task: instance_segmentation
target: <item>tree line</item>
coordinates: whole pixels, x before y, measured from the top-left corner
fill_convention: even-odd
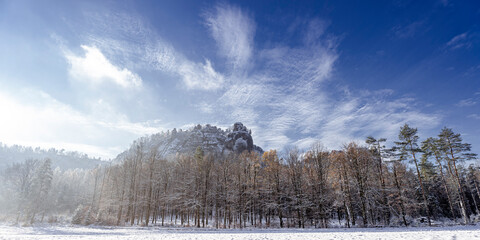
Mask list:
[[[2,195],[9,194],[14,201],[10,201],[9,209],[18,222],[43,221],[45,214],[52,215],[66,213],[72,216],[73,224],[142,225],[230,228],[261,227],[312,227],[325,228],[333,226],[357,227],[411,225],[418,221],[430,225],[441,219],[447,218],[462,224],[478,221],[480,198],[480,171],[477,164],[466,164],[477,158],[472,152],[470,144],[464,142],[459,134],[448,128],[443,128],[437,136],[420,141],[416,129],[405,124],[399,131],[398,139],[389,149],[385,145],[386,139],[370,137],[362,144],[352,142],[344,145],[342,149],[329,151],[318,142],[305,151],[292,146],[281,154],[275,150],[266,151],[261,155],[255,152],[229,153],[206,152],[199,146],[194,153],[178,153],[173,156],[165,157],[167,146],[150,146],[148,136],[135,142],[119,163],[90,170],[52,171],[48,161],[30,161],[12,166],[2,175],[6,183]]]

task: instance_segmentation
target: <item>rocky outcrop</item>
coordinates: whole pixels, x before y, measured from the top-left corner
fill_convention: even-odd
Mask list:
[[[209,124],[203,125],[197,125],[189,130],[174,129],[171,131],[155,134],[148,137],[141,138],[134,142],[131,148],[117,156],[117,160],[121,160],[130,151],[135,150],[137,145],[142,144],[145,153],[150,151],[153,148],[157,148],[159,153],[166,157],[175,155],[178,153],[184,153],[193,154],[199,145],[204,151],[219,154],[227,154],[230,152],[240,153],[246,150],[253,151],[263,155],[263,149],[255,145],[249,129],[241,123],[237,122],[230,128],[225,130]]]
[[[227,138],[225,143],[225,147],[230,150],[235,152],[240,153],[246,150],[251,151],[255,150],[254,149],[253,139],[251,135],[251,131],[248,131],[246,127],[242,124],[242,123],[238,122],[234,124],[233,129],[231,133],[228,133]]]

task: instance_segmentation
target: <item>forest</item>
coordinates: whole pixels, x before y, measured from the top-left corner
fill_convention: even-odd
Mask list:
[[[199,146],[192,151],[178,151],[174,154],[166,154],[167,144],[152,144],[152,136],[143,137],[134,142],[129,149],[115,160],[91,169],[53,169],[51,159],[28,159],[23,162],[11,164],[1,172],[0,201],[0,220],[26,226],[39,222],[55,223],[65,221],[80,225],[139,226],[174,226],[208,228],[326,228],[335,226],[352,227],[412,226],[419,223],[430,226],[447,219],[456,224],[468,224],[480,221],[480,171],[476,154],[471,152],[471,145],[463,142],[461,135],[446,127],[435,137],[420,140],[417,129],[406,124],[399,129],[398,137],[390,145],[385,138],[366,137],[365,142],[351,142],[336,150],[328,150],[319,142],[306,149],[291,147],[281,151],[273,150],[262,152],[252,150],[236,151],[211,151]],[[155,135],[169,140],[176,133],[172,131]]]

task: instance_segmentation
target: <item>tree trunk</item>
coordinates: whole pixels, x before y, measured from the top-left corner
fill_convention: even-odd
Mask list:
[[[428,225],[431,226],[431,216],[429,207],[428,203],[427,198],[423,184],[417,161],[415,154],[412,150],[411,152],[415,165],[417,173],[417,175],[421,189],[425,208],[426,208],[427,214]],[[413,149],[413,147],[411,143],[410,145],[411,149]]]
[[[409,226],[408,225],[406,221],[405,214],[406,216],[405,210],[405,206],[404,206],[402,190],[398,180],[398,176],[395,163],[393,163],[393,171],[395,184],[397,188],[399,196],[400,201],[400,205],[402,217],[403,222],[405,226]]]

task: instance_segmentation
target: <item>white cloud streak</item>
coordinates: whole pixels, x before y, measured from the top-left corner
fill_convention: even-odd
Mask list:
[[[256,28],[253,20],[248,16],[239,8],[228,5],[217,5],[213,11],[205,13],[205,21],[213,37],[217,43],[220,51],[220,54],[228,59],[234,70],[243,70],[248,64],[250,59],[251,59],[254,47],[253,44],[253,40]]]
[[[71,67],[69,71],[70,76],[75,80],[87,83],[93,86],[97,86],[103,83],[108,82],[113,83],[124,88],[138,88],[142,86],[142,79],[136,74],[125,68],[122,69],[112,64],[102,53],[98,48],[90,46],[82,45],[81,47],[85,52],[85,56],[77,56],[71,53],[67,53],[66,57]]]
[[[477,104],[477,101],[476,100],[472,98],[467,98],[469,99],[464,99],[459,101],[456,105],[460,107],[468,107],[473,106]]]
[[[469,115],[468,116],[468,117],[476,120],[480,120],[480,115],[478,114],[471,114]]]
[[[184,61],[179,67],[177,71],[182,77],[184,82],[188,89],[214,90],[219,88],[223,85],[224,79],[223,75],[219,73],[214,70],[210,61],[206,60],[204,64],[202,63],[193,63],[189,61]]]
[[[153,46],[147,48],[145,60],[156,69],[168,73],[178,76],[182,81],[185,87],[190,90],[216,90],[224,86],[225,77],[214,69],[210,60],[206,58],[204,63],[191,61],[178,52],[166,43],[159,41]]]
[[[472,47],[471,46],[472,43],[471,43],[468,38],[469,37],[467,32],[454,36],[449,42],[447,42],[446,46],[453,50],[465,47],[466,48]]]
[[[416,21],[404,26],[397,26],[393,28],[394,33],[396,37],[401,38],[410,38],[415,36],[415,34],[417,34],[424,25],[424,21],[422,20],[420,21]]]

